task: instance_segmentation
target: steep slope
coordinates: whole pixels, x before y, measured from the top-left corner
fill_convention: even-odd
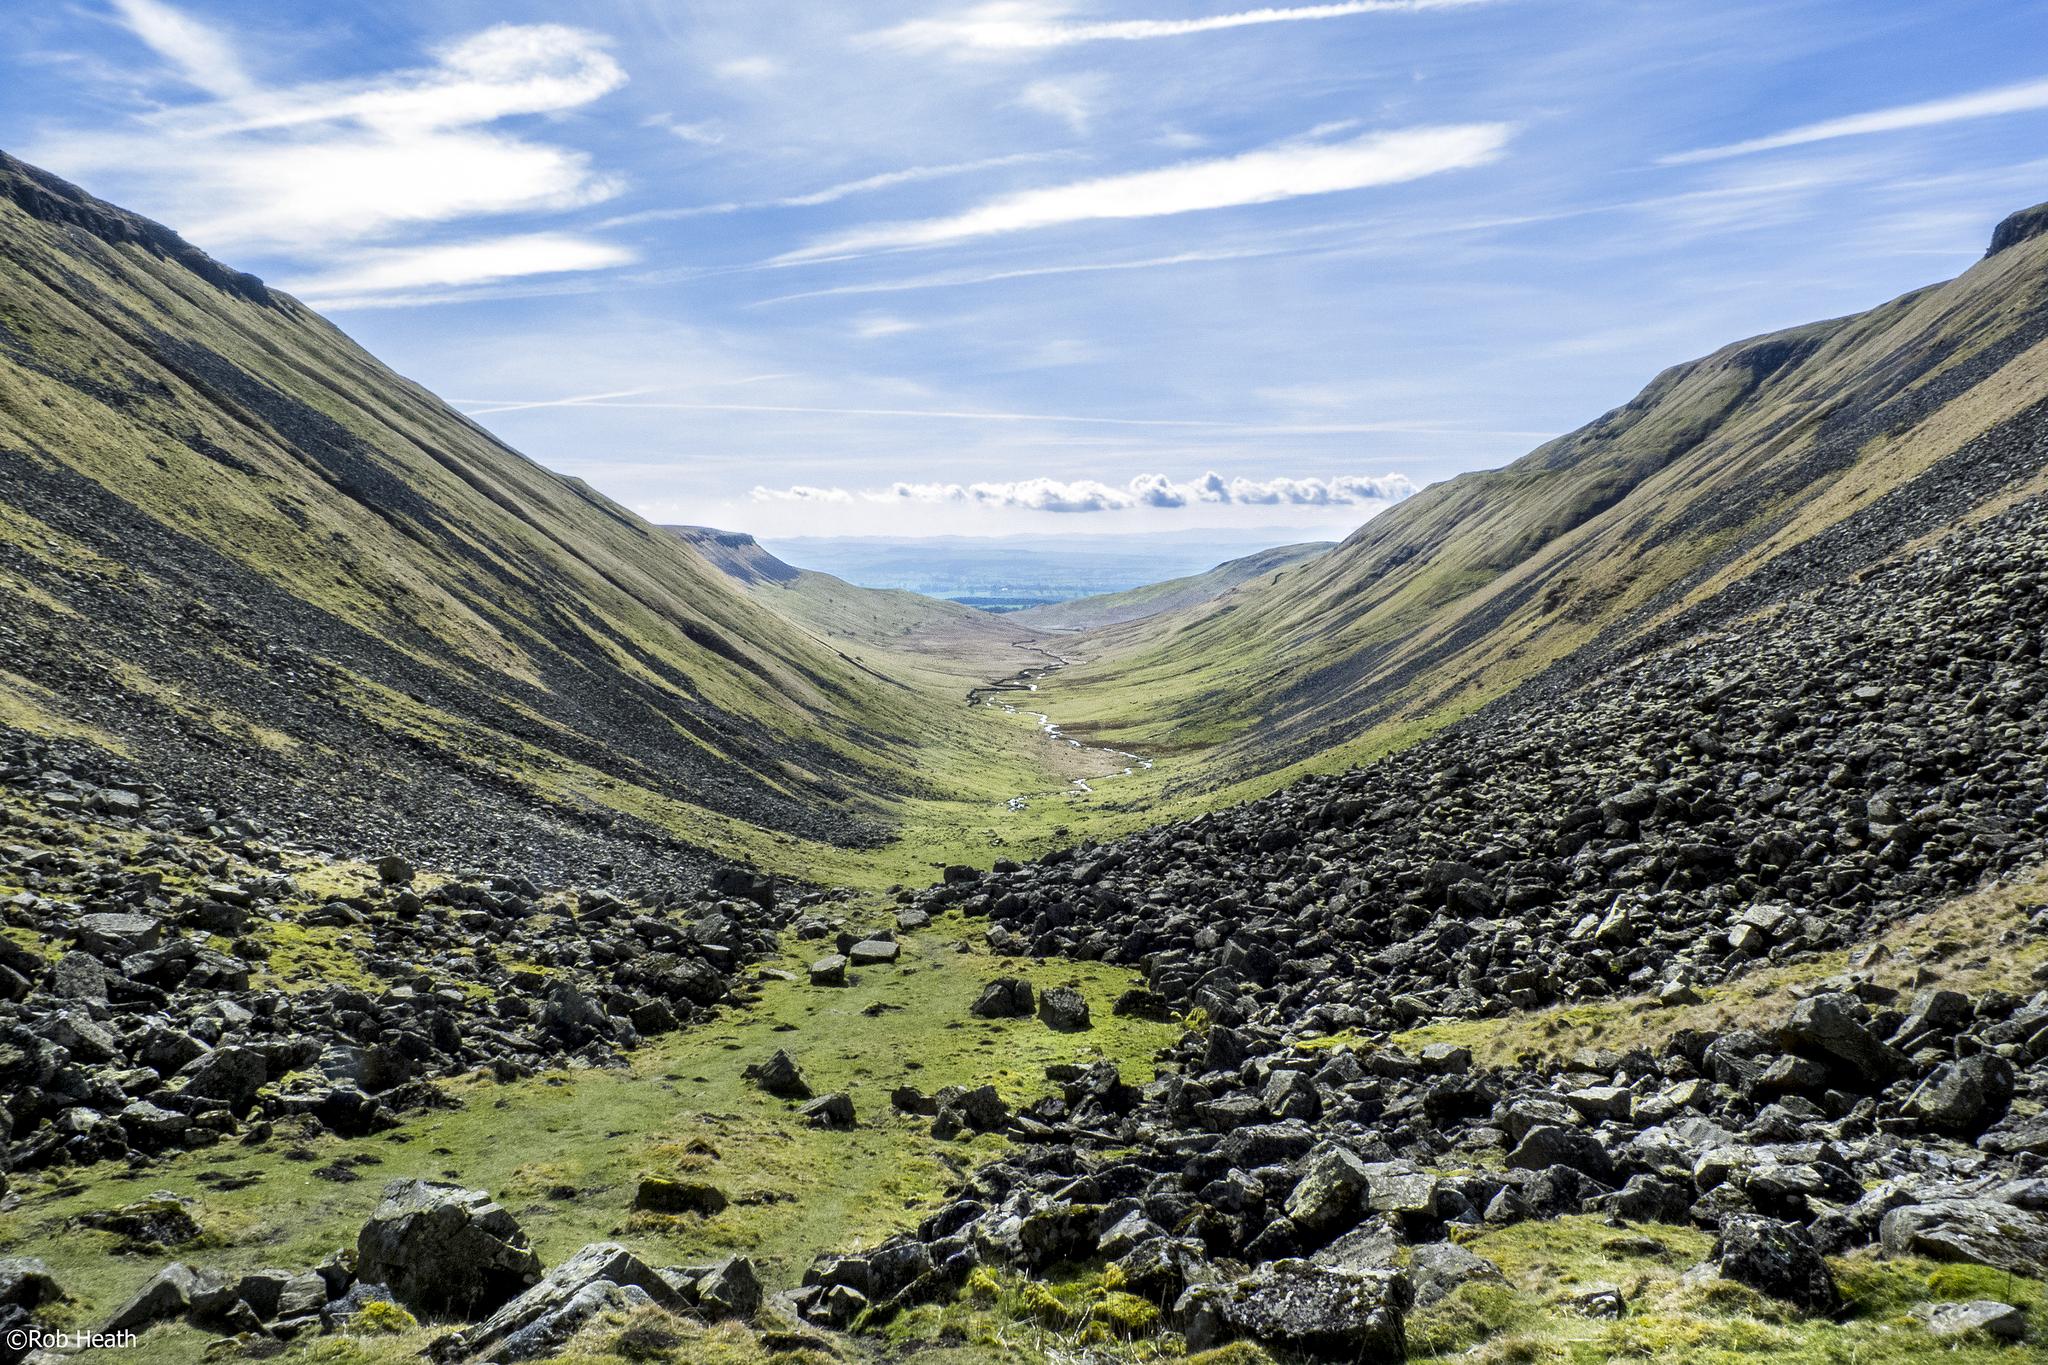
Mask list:
[[[462,856],[484,846],[552,870],[627,862],[675,837],[724,853],[814,859],[821,844],[872,841],[903,798],[930,792],[913,750],[991,744],[988,720],[856,661],[754,601],[700,554],[580,484],[542,469],[374,359],[297,301],[212,261],[167,231],[10,158],[0,162],[0,721],[125,752],[154,780],[312,838]]]
[[[1200,606],[1255,580],[1316,557],[1333,548],[1331,542],[1311,542],[1275,547],[1225,562],[1205,572],[1129,590],[1029,608],[1011,615],[1013,622],[1036,629],[1060,631],[1081,631],[1128,623]]]
[[[1346,762],[1470,712],[1568,658],[1575,678],[1650,644],[1765,605],[1793,589],[1854,570],[2041,484],[2048,389],[2048,254],[2037,209],[2000,227],[1994,253],[1963,276],[1860,314],[1740,343],[1661,374],[1635,400],[1503,469],[1452,478],[1377,517],[1335,550],[1282,580],[1096,637],[1094,661],[1048,683],[1045,701],[1071,732],[1155,752],[1200,745],[1193,785]]]

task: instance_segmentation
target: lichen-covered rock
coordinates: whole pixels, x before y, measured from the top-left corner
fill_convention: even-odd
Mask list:
[[[1366,1365],[1394,1365],[1406,1359],[1405,1314],[1412,1294],[1406,1276],[1396,1271],[1361,1272],[1334,1270],[1299,1260],[1273,1261],[1234,1283],[1191,1286],[1173,1308],[1191,1349],[1204,1350],[1235,1337],[1249,1338],[1287,1352]]]
[[[363,1282],[388,1284],[396,1301],[420,1314],[467,1316],[493,1311],[538,1281],[542,1265],[515,1219],[484,1192],[433,1181],[406,1179],[387,1185],[383,1200],[361,1230],[357,1243],[357,1275]]]
[[[1725,1218],[1710,1257],[1721,1276],[1816,1313],[1831,1313],[1840,1305],[1840,1297],[1831,1272],[1809,1233],[1802,1227],[1752,1215],[1736,1214]]]

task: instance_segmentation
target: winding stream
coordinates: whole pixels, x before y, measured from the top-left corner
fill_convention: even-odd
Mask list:
[[[1015,647],[1042,655],[1052,662],[1025,668],[1009,678],[987,686],[969,689],[969,704],[995,707],[1010,715],[1026,714],[1036,719],[1041,733],[1078,751],[1098,753],[1127,761],[1120,770],[1092,778],[1074,778],[1060,794],[1072,799],[1092,794],[1096,790],[1092,784],[1153,768],[1153,761],[1131,752],[1100,746],[1091,746],[1065,735],[1060,727],[1044,712],[1028,710],[1002,698],[1007,694],[1037,692],[1039,679],[1068,666],[1071,662],[1038,646],[1016,641]],[[1016,795],[1005,801],[1006,809],[1019,812],[1029,804],[1030,796]]]

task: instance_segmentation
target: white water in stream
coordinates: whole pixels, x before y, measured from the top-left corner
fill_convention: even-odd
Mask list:
[[[1005,693],[1037,693],[1037,679],[1067,666],[1070,661],[1033,646],[1019,644],[1019,648],[1042,654],[1054,662],[1025,669],[1005,681],[969,691],[970,702],[998,708],[1008,715],[1027,715],[1035,719],[1041,732],[1051,739],[1081,751],[1098,753],[1125,760],[1126,764],[1116,772],[1096,776],[1091,782],[1099,782],[1153,768],[1153,761],[1130,752],[1099,746],[1090,746],[1065,735],[1060,727],[1045,712],[1031,711],[1001,699]],[[1088,778],[1074,778],[1061,794],[1069,798],[1091,795],[1096,790]],[[1004,805],[1012,811],[1023,810],[1029,803],[1029,796],[1017,795],[1008,799]]]

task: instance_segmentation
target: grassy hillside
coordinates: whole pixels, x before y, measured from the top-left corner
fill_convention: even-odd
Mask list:
[[[701,555],[583,485],[537,466],[367,354],[302,304],[212,261],[167,231],[9,158],[0,161],[0,723],[123,751],[168,788],[234,797],[258,821],[331,842],[461,856],[489,846],[551,874],[631,862],[675,835],[704,850],[807,870],[852,864],[834,850],[881,841],[921,802],[997,803],[1034,761],[1028,736],[950,695],[886,674],[756,601]]]
[[[1195,607],[1096,632],[1082,643],[1091,660],[1047,682],[1042,700],[1074,734],[1155,753],[1180,753],[1181,791],[1235,781],[1234,795],[1384,750],[1485,705],[1570,658],[1545,684],[1563,686],[1606,661],[1879,559],[1958,520],[1979,515],[2042,485],[2048,381],[2048,238],[2002,228],[1998,249],[1965,275],[1856,315],[1741,342],[1659,375],[1636,399],[1506,467],[1444,481],[1375,519],[1332,552],[1290,573]]]
[[[1012,614],[1015,621],[1039,630],[1078,631],[1117,625],[1191,608],[1213,600],[1241,586],[1316,557],[1333,548],[1329,542],[1312,542],[1276,547],[1224,562],[1205,572],[1115,593],[1103,594],[1028,609]]]

